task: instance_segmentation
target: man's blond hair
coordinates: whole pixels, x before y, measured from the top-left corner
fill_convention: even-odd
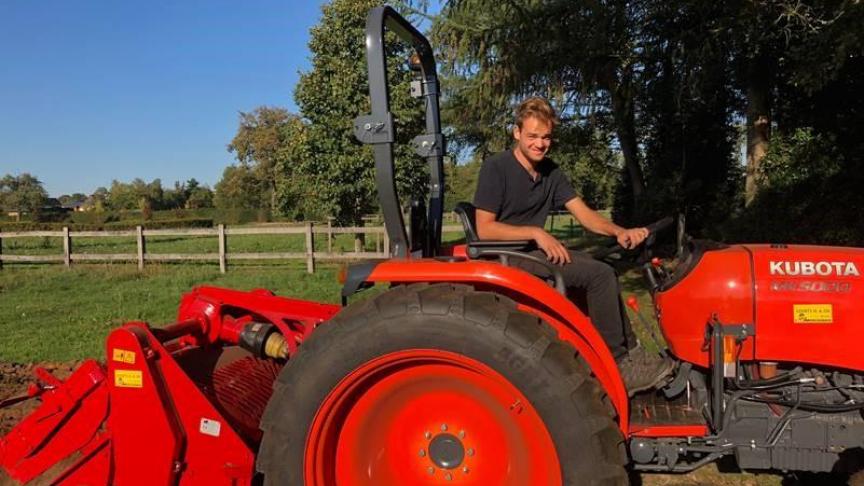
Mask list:
[[[515,111],[515,123],[521,129],[525,120],[530,117],[532,117],[550,124],[553,129],[559,122],[557,115],[554,109],[546,99],[538,96],[533,96],[522,101]]]

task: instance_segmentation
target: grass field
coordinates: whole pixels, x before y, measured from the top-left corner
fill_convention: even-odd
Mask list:
[[[306,299],[337,302],[339,285],[336,281],[337,266],[321,266],[315,274],[307,274],[299,264],[274,265],[234,265],[229,273],[220,274],[217,265],[207,264],[148,265],[142,274],[134,265],[123,264],[74,266],[70,269],[57,265],[6,266],[0,273],[0,361],[24,362],[45,361],[63,361],[102,356],[102,343],[108,331],[128,320],[142,320],[157,324],[172,323],[181,294],[195,286],[206,284],[242,289],[267,288],[281,294]]]

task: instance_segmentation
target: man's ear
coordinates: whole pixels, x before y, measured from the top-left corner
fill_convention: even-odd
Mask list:
[[[520,138],[521,134],[521,130],[517,124],[514,124],[512,134],[513,134],[513,138],[518,141]]]

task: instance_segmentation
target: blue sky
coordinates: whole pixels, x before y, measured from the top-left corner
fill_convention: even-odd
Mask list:
[[[29,172],[41,180],[52,197],[75,192],[91,193],[98,186],[109,186],[113,178],[127,182],[138,176],[148,181],[160,177],[164,187],[193,177],[212,186],[233,158],[225,149],[237,127],[237,113],[267,104],[296,109],[291,94],[300,71],[309,69],[308,30],[320,19],[320,1],[262,0],[231,1],[199,0],[133,2],[100,0],[11,0],[0,2],[0,174]]]

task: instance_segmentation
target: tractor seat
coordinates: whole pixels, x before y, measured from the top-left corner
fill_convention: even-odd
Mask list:
[[[480,240],[476,230],[476,209],[471,203],[465,202],[460,202],[455,206],[454,211],[460,219],[465,233],[467,248],[467,254],[471,259],[481,257],[483,253],[490,254],[499,251],[515,251],[520,252],[533,250],[537,248],[535,243],[531,240]]]
[[[466,237],[466,253],[469,259],[488,258],[497,258],[503,265],[509,265],[512,258],[530,261],[545,267],[549,270],[552,276],[552,284],[559,293],[566,296],[566,289],[563,277],[559,269],[545,259],[526,253],[538,248],[533,240],[479,240],[476,230],[476,209],[472,204],[465,202],[459,202],[453,210],[459,217],[462,223]]]

